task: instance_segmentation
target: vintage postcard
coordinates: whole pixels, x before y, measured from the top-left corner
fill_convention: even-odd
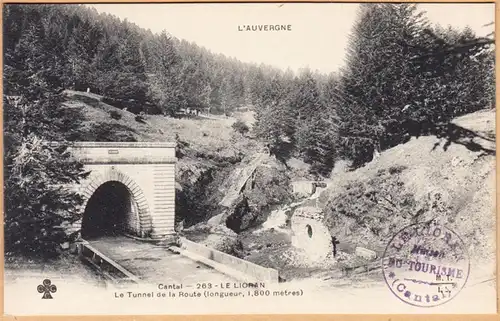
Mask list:
[[[496,175],[495,96],[495,7],[493,3],[178,3],[108,4],[3,4],[3,44],[4,284],[4,314],[8,315],[363,314],[497,314],[495,179]]]

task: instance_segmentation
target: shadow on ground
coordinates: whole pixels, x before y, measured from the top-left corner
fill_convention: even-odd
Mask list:
[[[447,124],[434,127],[431,131],[432,134],[441,139],[447,140],[443,146],[443,150],[447,151],[450,145],[453,143],[459,144],[464,146],[471,151],[476,152],[482,152],[483,155],[496,155],[495,141],[495,137],[493,134],[476,132],[452,123],[447,123]],[[441,143],[436,143],[433,148],[434,151]]]

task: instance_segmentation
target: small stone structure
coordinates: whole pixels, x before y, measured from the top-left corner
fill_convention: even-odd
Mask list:
[[[314,193],[314,190],[313,181],[309,181],[305,180],[303,181],[295,181],[291,183],[292,187],[293,193],[305,196],[308,196]]]
[[[333,250],[332,238],[328,229],[323,223],[324,213],[319,208],[313,207],[301,207],[296,209],[291,219],[292,239],[292,245],[297,248],[304,250],[308,258],[312,262],[318,262],[323,261],[332,256]]]
[[[295,194],[306,197],[311,195],[319,191],[322,191],[327,188],[328,184],[326,182],[322,182],[307,180],[301,180],[297,181],[294,181],[291,183],[293,192]]]
[[[363,247],[356,247],[355,252],[356,256],[361,257],[367,260],[374,260],[377,258],[377,254],[375,251],[367,249]]]

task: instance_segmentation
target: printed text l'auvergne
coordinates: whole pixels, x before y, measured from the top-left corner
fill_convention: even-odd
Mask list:
[[[258,25],[238,25],[238,31],[265,31],[263,32],[272,31],[292,31],[292,25],[288,24],[260,24]]]

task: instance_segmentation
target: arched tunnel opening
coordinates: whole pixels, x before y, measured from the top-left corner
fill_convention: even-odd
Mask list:
[[[125,233],[133,232],[134,228],[133,224],[137,211],[137,206],[129,189],[122,183],[115,181],[109,181],[98,187],[94,193],[89,199],[85,209],[82,221],[82,227],[81,234],[84,239],[95,239],[100,237],[121,235]]]

